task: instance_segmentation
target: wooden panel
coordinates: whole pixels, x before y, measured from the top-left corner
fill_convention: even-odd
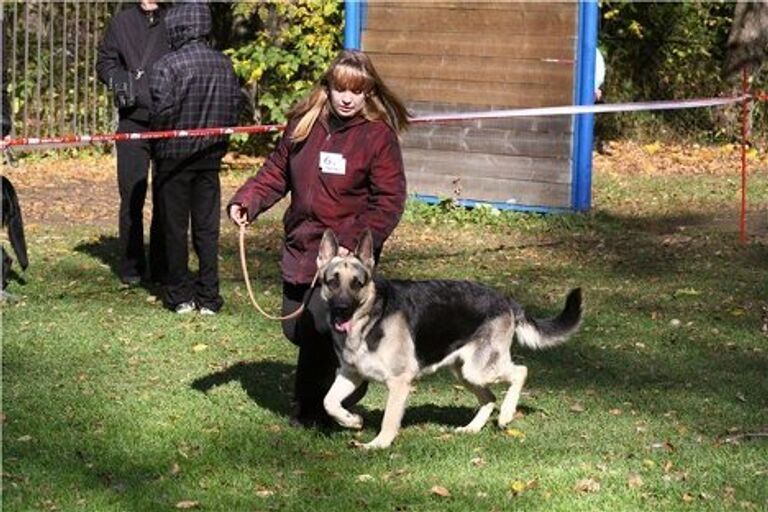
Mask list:
[[[449,176],[425,173],[414,175],[409,175],[409,193],[492,202],[501,202],[513,205],[565,208],[570,207],[570,184],[545,184],[514,180],[499,181],[495,179],[479,178],[470,180],[462,179],[457,180]]]
[[[508,3],[509,9],[473,9],[473,4],[469,1],[463,8],[451,9],[420,5],[383,5],[373,2],[368,6],[366,26],[399,31],[473,33],[494,32],[504,34],[540,34],[544,33],[561,36],[574,36],[576,29],[574,10],[565,8],[558,4],[553,4],[552,9],[527,9],[528,3]]]
[[[419,172],[464,177],[468,179],[483,178],[490,178],[502,180],[514,179],[544,183],[571,183],[570,164],[569,159],[539,158],[466,153],[450,151],[436,151],[417,149],[406,149],[403,153],[406,171],[408,175]]]
[[[480,83],[452,82],[424,79],[401,79],[385,77],[391,88],[406,102],[417,101],[431,101],[438,100],[442,102],[515,107],[534,107],[570,105],[572,100],[572,88],[570,80],[555,84],[545,84],[535,87],[524,84]]]
[[[571,82],[572,67],[535,60],[525,61],[503,57],[398,55],[390,55],[369,53],[377,70],[385,79],[400,78],[421,78],[450,81],[516,83],[527,84],[552,84],[563,88]]]
[[[569,159],[571,152],[571,134],[547,134],[483,128],[455,125],[417,125],[408,130],[403,137],[402,144],[404,148],[439,150],[500,155],[562,158]]]
[[[368,5],[374,5],[379,8],[386,7],[415,8],[432,8],[460,10],[466,11],[469,7],[473,10],[517,10],[555,12],[565,12],[575,16],[577,12],[577,5],[574,1],[560,2],[549,1],[529,2],[522,0],[504,0],[482,1],[473,0],[453,1],[429,0],[405,0],[395,1],[369,0]]]
[[[500,34],[481,32],[468,37],[459,37],[454,33],[444,33],[431,31],[426,37],[424,32],[412,32],[403,30],[393,31],[383,30],[376,26],[371,26],[362,33],[362,49],[370,53],[467,56],[471,55],[478,56],[497,57],[506,56],[510,58],[571,60],[575,59],[575,50],[576,40],[574,35],[562,36],[531,34],[522,35],[510,34]],[[558,63],[557,65],[569,68],[568,63]]]

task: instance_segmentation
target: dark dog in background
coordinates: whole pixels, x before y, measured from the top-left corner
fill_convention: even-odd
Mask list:
[[[28,267],[28,258],[21,210],[16,192],[10,180],[2,175],[2,228],[7,230],[8,239],[20,267],[24,270]],[[2,288],[0,289],[3,299],[7,296],[6,290],[10,277],[11,266],[13,261],[3,245],[2,250]]]
[[[380,433],[364,448],[387,448],[398,433],[412,383],[421,376],[433,373],[444,366],[450,368],[459,381],[477,397],[481,406],[472,420],[458,431],[470,433],[478,433],[492,415],[496,400],[488,385],[502,383],[508,388],[500,407],[498,425],[503,428],[513,419],[528,368],[513,363],[511,357],[513,337],[522,345],[536,349],[546,348],[565,342],[579,327],[582,315],[581,289],[574,289],[567,296],[565,307],[557,317],[543,320],[530,317],[519,304],[490,288],[475,282],[438,280],[419,281],[387,280],[374,277],[373,243],[370,231],[365,233],[354,254],[340,256],[336,236],[329,230],[324,233],[318,256],[318,272],[322,296],[329,306],[329,320],[340,365],[336,379],[323,401],[327,411],[342,427],[362,428],[362,418],[344,408],[341,402],[365,381],[373,380],[385,383],[389,391]]]

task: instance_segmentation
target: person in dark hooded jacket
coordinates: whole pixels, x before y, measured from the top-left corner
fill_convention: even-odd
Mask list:
[[[218,264],[218,243],[220,228],[220,185],[218,173],[227,147],[227,136],[157,139],[153,145],[158,165],[158,197],[166,255],[166,273],[163,285],[165,306],[179,313],[187,313],[197,309],[203,314],[214,314],[223,306],[223,300],[219,293]],[[237,121],[240,108],[241,91],[232,64],[226,56],[210,47],[207,40],[212,24],[209,7],[204,3],[181,3],[168,10],[165,20],[171,51],[156,62],[151,71],[149,79],[152,100],[151,127],[156,130],[233,126]],[[188,268],[188,228],[191,220],[193,246],[200,262],[197,276],[193,280]]]
[[[151,0],[140,0],[120,11],[112,18],[99,45],[95,67],[99,79],[113,91],[119,115],[117,133],[130,133],[145,132],[149,130],[150,100],[147,73],[154,62],[170,50],[163,21],[165,10],[164,4]],[[122,282],[128,285],[138,284],[147,271],[144,243],[143,211],[147,193],[150,164],[152,160],[151,145],[148,140],[127,140],[116,143],[117,159],[117,178],[120,201],[118,219],[118,228],[121,260],[117,272]],[[151,280],[157,282],[162,279],[162,252],[153,196],[153,215],[150,229],[149,268]]]

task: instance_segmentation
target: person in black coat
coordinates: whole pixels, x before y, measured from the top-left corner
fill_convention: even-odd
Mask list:
[[[170,50],[164,20],[166,10],[162,4],[148,0],[141,0],[116,14],[112,19],[98,48],[96,68],[99,79],[112,90],[119,115],[118,133],[148,132],[151,101],[148,84],[149,70],[156,61]],[[148,176],[152,158],[150,141],[145,140],[117,141],[117,175],[120,200],[119,213],[119,229],[120,259],[118,274],[122,282],[129,285],[138,284],[147,273],[147,264],[144,247],[143,210],[147,192]],[[157,215],[153,206],[152,224],[150,229],[149,268],[151,281],[158,282],[162,279],[163,244],[158,230]]]
[[[216,314],[224,303],[219,291],[218,264],[218,244],[220,228],[220,185],[218,172],[228,144],[227,136],[156,139],[153,144],[157,162],[157,195],[163,221],[167,273],[163,282],[165,306],[179,313],[188,313],[198,309],[201,314]],[[211,48],[207,41],[212,24],[209,6],[204,3],[180,3],[169,9],[165,20],[172,51],[157,61],[150,74],[150,90],[152,98],[152,130],[187,129],[232,126],[236,124],[241,106],[240,86],[231,62],[224,54]],[[188,228],[191,220],[192,242],[199,261],[199,270],[193,279],[188,268]]]

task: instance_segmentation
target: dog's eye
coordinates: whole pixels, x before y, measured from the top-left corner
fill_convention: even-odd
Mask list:
[[[336,274],[331,278],[327,280],[326,281],[327,286],[331,289],[338,289],[340,285],[340,283],[338,275]]]
[[[356,277],[354,278],[353,278],[350,284],[350,286],[354,291],[358,291],[359,290],[364,286],[365,282]]]

